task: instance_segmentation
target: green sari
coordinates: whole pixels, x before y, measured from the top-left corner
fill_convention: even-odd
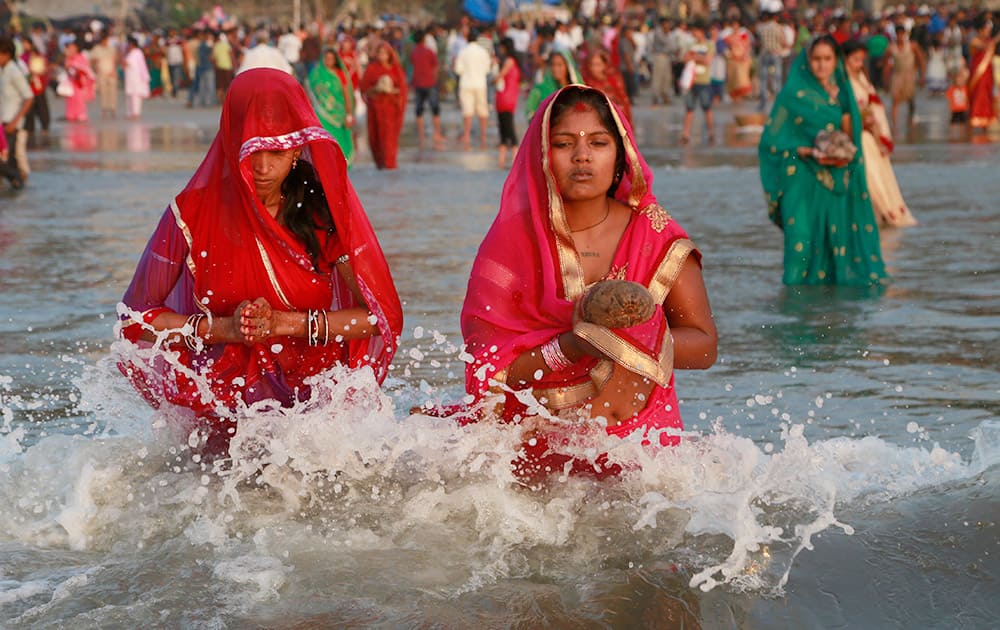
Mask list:
[[[355,108],[353,87],[351,83],[350,74],[339,55],[334,51],[338,68],[342,74],[343,80],[333,71],[325,66],[322,57],[308,75],[308,86],[310,99],[321,123],[339,145],[348,164],[352,162],[354,151],[352,128],[347,126],[346,121],[348,111],[353,112]],[[348,102],[345,98],[345,91],[349,100],[350,110],[348,110]]]
[[[541,80],[534,85],[527,98],[525,108],[526,116],[529,121],[541,103],[547,97],[562,87],[553,76],[547,64],[546,69]],[[583,84],[582,78],[571,55],[564,51],[550,53],[561,55],[567,65],[570,84]]]
[[[834,74],[839,91],[836,99],[830,97],[809,69],[807,51],[803,51],[793,63],[787,82],[776,100],[761,137],[758,149],[761,179],[771,220],[784,231],[784,284],[830,284],[856,286],[884,284],[888,279],[882,260],[878,229],[866,183],[861,141],[862,121],[849,81],[840,61]],[[844,167],[823,166],[810,157],[799,157],[798,147],[811,147],[819,131],[840,129],[844,113],[850,113],[853,141],[859,149],[851,162]]]

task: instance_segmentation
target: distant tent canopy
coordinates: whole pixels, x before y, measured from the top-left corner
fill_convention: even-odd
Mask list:
[[[538,2],[530,2],[519,0],[464,0],[464,10],[474,19],[481,22],[494,22],[500,17],[513,13],[517,13],[536,5],[560,5],[562,0],[542,0]]]

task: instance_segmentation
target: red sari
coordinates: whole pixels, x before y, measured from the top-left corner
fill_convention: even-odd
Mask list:
[[[242,301],[265,297],[275,310],[303,312],[308,309],[337,310],[358,305],[332,262],[346,254],[368,308],[377,320],[378,337],[311,347],[303,338],[273,337],[252,346],[234,343],[210,345],[200,351],[177,347],[179,365],[167,363],[161,353],[141,354],[120,366],[154,408],[165,401],[194,410],[197,416],[224,424],[244,405],[269,400],[286,407],[310,395],[304,380],[342,361],[352,367],[371,366],[379,383],[385,378],[403,324],[400,303],[379,243],[347,176],[347,165],[337,144],[321,126],[302,87],[286,72],[262,67],[241,73],[228,90],[218,133],[206,157],[184,190],[170,203],[143,254],[125,298],[121,336],[144,347],[150,344],[139,340],[145,326],[163,312],[231,316]],[[302,243],[264,209],[255,194],[250,157],[256,151],[288,149],[302,147],[300,159],[312,163],[335,230],[317,232],[323,252],[316,268]]]
[[[351,83],[354,90],[358,89],[360,81],[358,62],[358,55],[355,40],[349,36],[345,36],[341,41],[338,47],[337,53],[350,74]]]
[[[632,124],[632,113],[630,100],[626,91],[624,81],[620,74],[612,64],[611,55],[606,51],[602,49],[592,53],[592,56],[600,56],[604,60],[606,69],[604,78],[599,80],[590,70],[590,59],[584,64],[583,79],[586,85],[599,89],[609,96],[614,104],[622,111],[631,128]]]
[[[390,54],[390,64],[386,65],[374,59],[367,67],[361,80],[360,91],[368,107],[367,125],[369,142],[375,163],[379,169],[394,169],[398,167],[397,158],[407,99],[407,85],[405,73],[393,48],[387,42],[381,42],[375,50],[386,49]]]
[[[995,50],[995,45],[979,46],[972,54],[970,68],[970,78],[968,83],[970,120],[972,126],[978,128],[986,128],[993,124],[997,119],[996,105],[993,92],[995,83],[992,62]]]
[[[464,340],[474,360],[466,367],[466,390],[478,399],[506,381],[508,368],[518,356],[571,329],[604,351],[611,359],[584,358],[565,370],[551,372],[535,382],[534,394],[552,413],[580,408],[601,391],[615,369],[624,368],[655,383],[644,410],[631,420],[606,429],[607,434],[624,437],[636,431],[682,427],[673,380],[673,343],[662,307],[648,321],[626,329],[613,330],[573,320],[574,304],[586,290],[581,257],[575,248],[550,163],[549,130],[552,107],[561,92],[582,87],[570,85],[549,98],[533,118],[503,189],[499,214],[481,246],[473,266],[461,319]],[[648,288],[657,304],[662,304],[688,255],[700,256],[685,232],[656,201],[652,191],[652,171],[639,153],[630,127],[618,109],[612,107],[627,156],[625,173],[613,197],[632,208],[633,216],[617,247],[609,276],[641,283]],[[560,466],[570,458],[537,460],[547,447],[526,448],[532,461],[520,471],[533,476],[533,468]],[[509,421],[532,414],[516,396],[507,393],[502,417]],[[660,432],[660,444],[676,443],[676,439]]]

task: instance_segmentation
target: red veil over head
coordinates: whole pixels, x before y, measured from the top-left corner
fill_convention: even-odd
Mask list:
[[[632,120],[631,103],[626,90],[624,80],[618,67],[618,63],[605,48],[598,48],[586,59],[581,70],[584,82],[588,85],[602,91],[610,97],[612,101],[619,109],[631,128]],[[601,57],[606,65],[605,78],[600,80],[591,72],[590,65],[592,57]]]
[[[632,131],[621,110],[604,91],[572,84],[549,96],[532,119],[503,189],[499,213],[483,242],[472,269],[461,320],[464,339],[474,360],[467,368],[467,391],[478,396],[490,388],[490,379],[504,382],[508,366],[522,353],[573,327],[573,306],[586,289],[581,259],[574,244],[551,164],[549,138],[553,104],[566,90],[586,90],[595,92],[608,103],[625,150],[625,171],[612,196],[632,209],[633,216],[619,244],[610,272],[613,277],[639,282],[648,287],[657,303],[662,303],[688,254],[696,251],[682,228],[658,205],[652,190],[653,173],[638,151]],[[672,347],[662,308],[650,321],[628,329],[597,332],[615,349],[614,361],[672,391]],[[581,361],[571,370],[553,373],[536,382],[535,394],[544,391],[550,407],[560,408],[559,396],[582,385],[600,387],[610,372],[610,361]],[[565,407],[581,402],[581,396],[567,396]]]
[[[401,306],[386,261],[367,216],[347,176],[347,165],[339,146],[321,126],[302,87],[290,75],[274,69],[258,68],[237,75],[228,91],[217,136],[191,180],[166,211],[141,260],[132,283],[123,300],[128,307],[145,315],[148,322],[163,306],[182,314],[202,312],[229,317],[240,302],[263,296],[278,310],[337,309],[354,306],[353,297],[337,272],[317,272],[303,244],[267,212],[256,196],[249,156],[256,151],[302,148],[301,158],[312,164],[327,202],[341,252],[347,255],[361,292],[376,321],[381,335],[340,345],[331,343],[325,355],[300,339],[285,339],[277,348],[272,340],[249,349],[237,344],[226,344],[225,356],[216,358],[216,364],[229,355],[234,368],[242,361],[250,371],[268,372],[275,365],[304,376],[327,367],[334,360],[346,360],[352,366],[371,365],[380,383],[396,350],[402,326]],[[123,334],[134,339],[136,326],[128,326]]]

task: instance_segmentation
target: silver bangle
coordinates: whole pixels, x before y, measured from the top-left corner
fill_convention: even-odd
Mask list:
[[[194,352],[200,352],[204,347],[204,343],[198,335],[198,328],[201,322],[206,316],[201,313],[196,313],[189,316],[185,322],[185,327],[190,326],[192,332],[183,336],[184,343],[187,348]]]
[[[567,358],[562,350],[559,341],[559,336],[556,335],[542,345],[540,348],[543,360],[547,367],[554,372],[561,371],[571,367],[575,364]]]

